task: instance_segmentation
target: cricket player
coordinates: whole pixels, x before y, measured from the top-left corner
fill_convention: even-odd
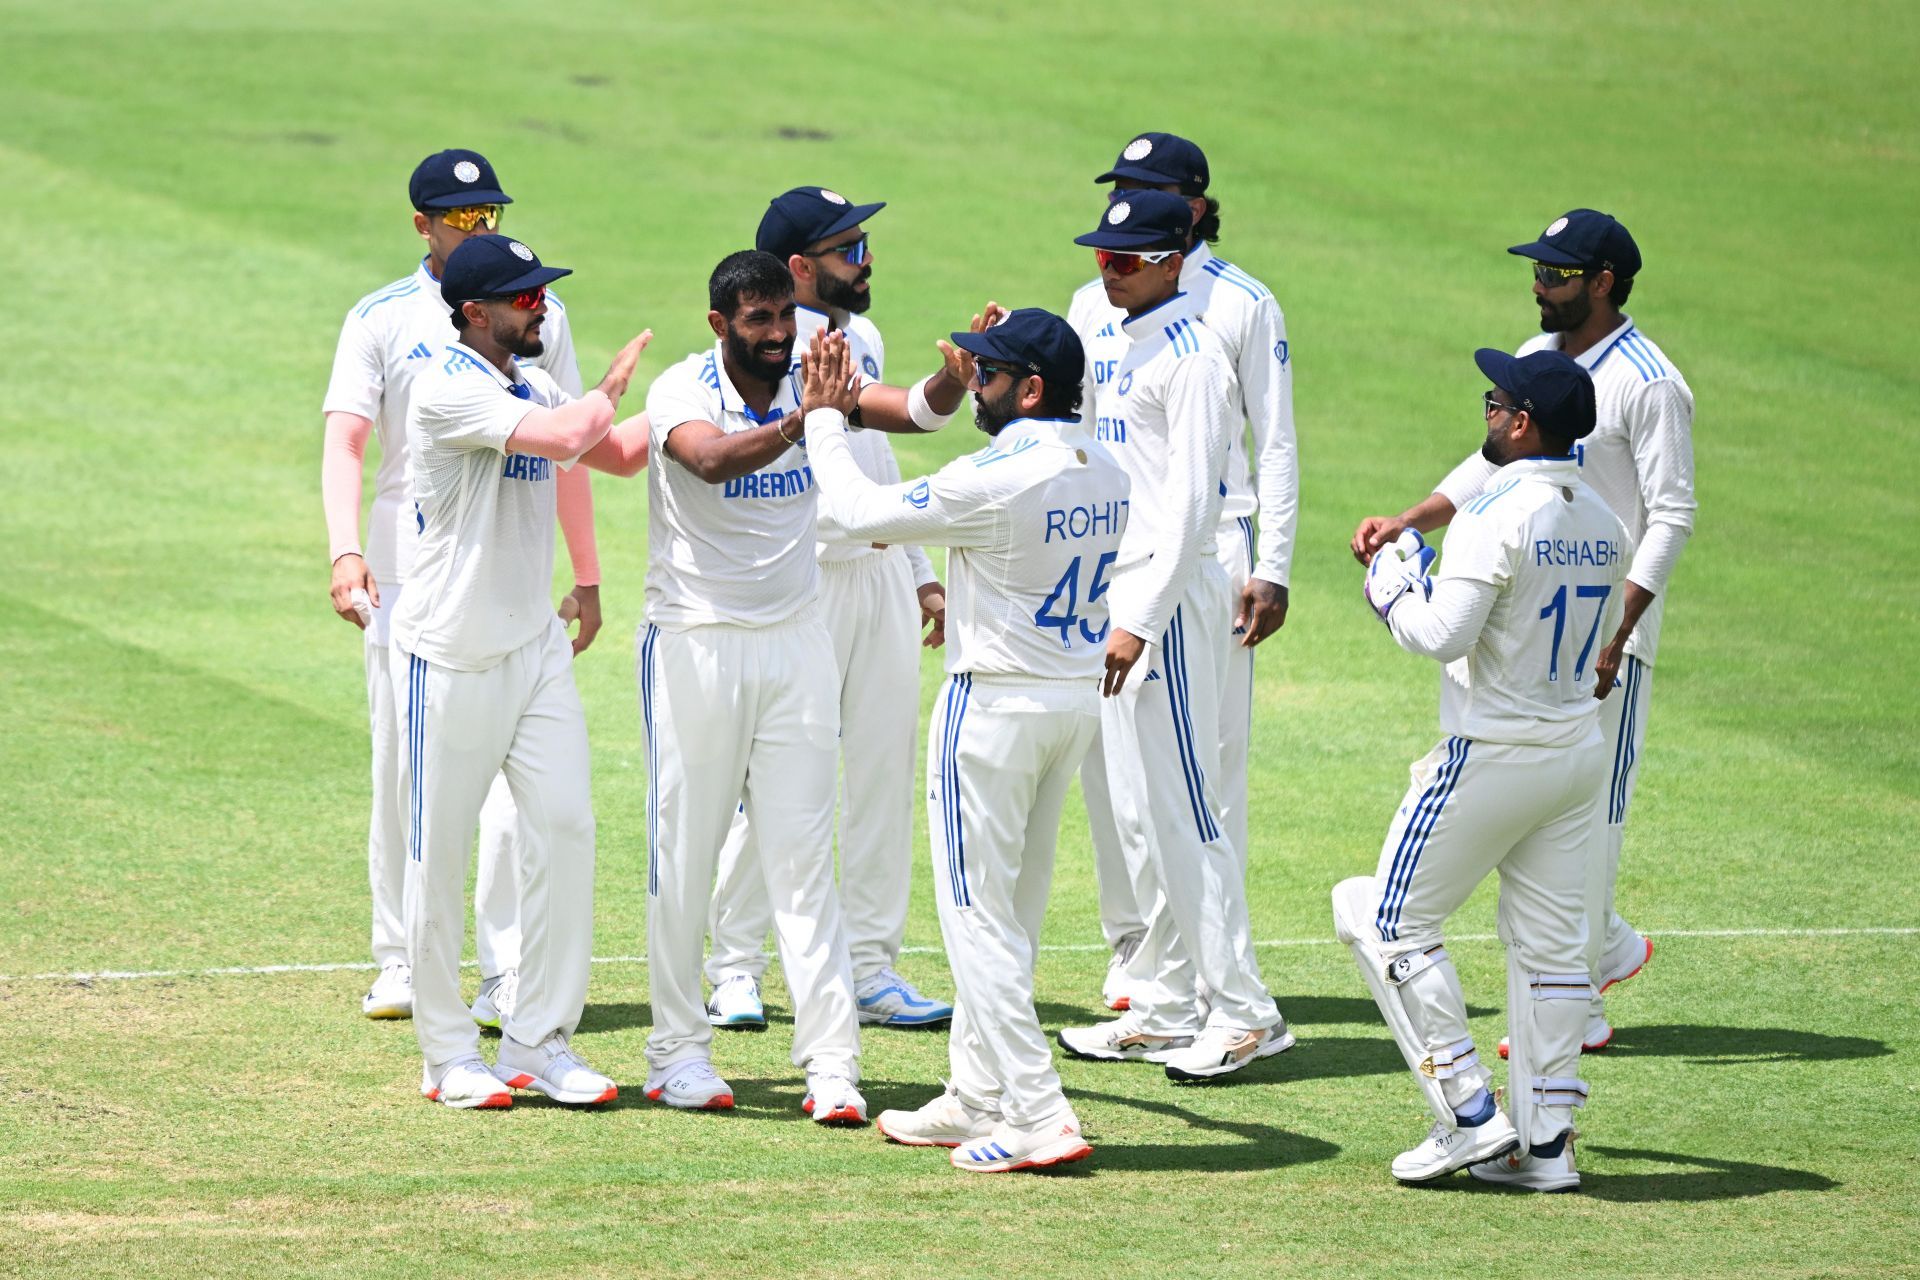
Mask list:
[[[955,1168],[994,1173],[1080,1160],[1092,1151],[1062,1090],[1033,1001],[1033,976],[1064,796],[1096,730],[1108,622],[1106,597],[1125,522],[1130,482],[1078,418],[1084,349],[1066,321],[1039,309],[1022,309],[982,332],[954,333],[953,345],[972,359],[976,423],[990,438],[989,445],[912,484],[875,482],[856,459],[842,414],[854,405],[850,391],[808,416],[808,441],[822,506],[840,529],[878,541],[917,540],[951,547],[948,673],[928,735],[929,823],[941,926],[958,993],[949,1049],[952,1077],[946,1091],[916,1111],[884,1111],[877,1124],[888,1138],[908,1145],[952,1147]],[[846,344],[802,357],[808,385],[845,386]]]
[[[678,1108],[731,1109],[734,1093],[710,1064],[712,1028],[702,996],[702,947],[719,853],[737,807],[762,834],[755,858],[771,904],[774,932],[794,1006],[793,1060],[808,1076],[802,1108],[821,1124],[864,1124],[867,1104],[858,1091],[858,1022],[832,859],[832,822],[839,729],[839,682],[833,642],[822,618],[813,478],[803,450],[803,403],[792,357],[796,327],[793,279],[785,263],[751,249],[725,257],[709,277],[709,321],[717,342],[660,374],[647,395],[655,462],[649,471],[649,561],[646,617],[637,639],[637,673],[647,756],[648,942],[654,1027],[647,1044],[649,1099]]]
[[[1574,451],[1596,428],[1594,383],[1582,366],[1559,351],[1539,351],[1520,357],[1482,348],[1475,362],[1494,387],[1483,398],[1487,430],[1481,456],[1495,469],[1491,483],[1453,521],[1439,575],[1426,575],[1433,554],[1411,530],[1374,554],[1364,583],[1367,597],[1403,649],[1443,662],[1440,721],[1445,740],[1412,768],[1412,781],[1381,850],[1376,875],[1346,879],[1332,892],[1336,933],[1349,947],[1436,1119],[1426,1139],[1391,1162],[1394,1178],[1424,1183],[1470,1165],[1475,1178],[1543,1191],[1576,1190],[1571,1113],[1587,1099],[1588,1085],[1576,1076],[1590,983],[1586,967],[1585,863],[1607,761],[1593,692],[1602,637],[1618,624],[1631,545],[1626,529],[1584,480]],[[1499,934],[1507,949],[1511,1067],[1504,1114],[1487,1088],[1492,1078],[1468,1033],[1466,1001],[1442,937],[1444,923],[1491,870],[1500,872]]]
[[[1594,659],[1602,729],[1610,766],[1591,859],[1589,967],[1595,990],[1582,1040],[1585,1050],[1603,1049],[1614,1035],[1600,993],[1639,972],[1652,955],[1653,943],[1631,927],[1615,909],[1615,889],[1625,823],[1638,774],[1667,584],[1691,533],[1696,509],[1691,432],[1694,404],[1690,388],[1668,356],[1622,311],[1643,261],[1628,230],[1608,214],[1577,208],[1554,220],[1536,240],[1508,250],[1532,261],[1541,333],[1518,349],[1522,355],[1541,350],[1561,350],[1589,371],[1595,383],[1598,426],[1574,451],[1582,475],[1623,523],[1636,548],[1626,584],[1621,624],[1604,637]],[[1427,533],[1443,526],[1489,484],[1495,467],[1475,454],[1449,474],[1430,497],[1398,516],[1363,519],[1353,539],[1354,554],[1362,560],[1408,527]]]
[[[456,149],[434,153],[417,166],[409,182],[414,227],[428,248],[416,271],[355,303],[343,325],[324,405],[326,431],[322,470],[322,495],[333,559],[331,594],[336,613],[363,629],[372,742],[372,810],[368,846],[372,903],[372,952],[381,971],[361,1004],[369,1018],[411,1017],[412,996],[402,917],[406,834],[400,779],[399,710],[387,659],[391,617],[412,566],[420,526],[408,492],[409,465],[403,437],[413,382],[447,342],[449,310],[438,289],[447,256],[471,234],[498,229],[507,197],[487,160],[476,152]],[[473,1014],[484,1025],[498,1028],[501,1009],[510,1006],[521,943],[514,869],[516,817],[505,782],[493,787],[483,813],[475,919],[482,983]],[[589,646],[602,623],[591,489],[586,473],[575,471],[559,481],[559,517],[570,551],[576,585],[561,609],[581,619],[575,654]],[[581,388],[568,321],[558,297],[549,293],[543,352],[534,362],[577,398]],[[365,547],[359,537],[363,456],[368,438],[377,431],[380,454]]]
[[[421,527],[412,580],[393,616],[391,644],[396,683],[405,693],[402,766],[412,872],[406,887],[405,920],[425,1097],[458,1108],[507,1107],[511,1088],[531,1088],[570,1106],[609,1102],[617,1087],[573,1052],[571,1038],[584,1007],[591,954],[594,837],[586,730],[564,626],[550,606],[556,469],[582,462],[621,474],[634,473],[647,459],[644,421],[614,424],[615,410],[650,333],[629,342],[599,386],[576,401],[532,361],[542,354],[547,285],[570,272],[543,265],[525,243],[492,234],[471,236],[448,256],[438,289],[452,312],[452,329],[421,373],[406,420],[412,494]],[[461,999],[458,979],[468,850],[487,791],[503,773],[520,815],[520,854],[516,869],[523,935],[517,998],[503,1016],[497,1064],[491,1073],[478,1055],[478,1029]]]
[[[1292,366],[1284,316],[1271,290],[1246,271],[1211,252],[1220,232],[1220,202],[1209,194],[1208,160],[1196,143],[1169,133],[1142,133],[1130,141],[1097,183],[1114,183],[1114,199],[1144,188],[1176,194],[1188,202],[1194,221],[1181,267],[1179,287],[1219,339],[1239,381],[1247,428],[1232,430],[1216,556],[1229,578],[1232,641],[1221,677],[1219,801],[1223,826],[1245,876],[1248,849],[1248,759],[1252,721],[1254,650],[1285,622],[1298,502],[1298,464],[1292,406]],[[1110,1008],[1128,1008],[1131,982],[1126,966],[1135,954],[1146,924],[1125,872],[1100,769],[1084,772],[1104,933],[1113,954],[1102,997]],[[1108,299],[1103,280],[1095,278],[1075,293],[1068,316],[1088,352],[1088,404],[1112,382],[1128,344],[1121,311]]]
[[[861,1023],[929,1027],[951,1019],[952,1005],[926,997],[894,968],[904,941],[912,866],[913,757],[919,694],[919,651],[922,629],[930,624],[929,646],[941,643],[944,591],[923,550],[845,534],[821,515],[819,558],[822,615],[834,645],[841,723],[842,776],[839,807],[840,891]],[[771,200],[756,232],[756,247],[786,263],[794,279],[798,349],[806,349],[822,333],[844,334],[861,391],[852,417],[870,427],[916,432],[940,428],[958,406],[965,387],[944,368],[904,390],[882,383],[886,348],[868,316],[874,260],[865,225],[885,203],[854,203],[828,187],[796,187]],[[738,810],[724,846],[710,912],[711,949],[705,970],[713,989],[707,1014],[716,1027],[764,1027],[759,981],[768,963],[764,944],[772,918],[744,810]],[[880,430],[856,430],[848,437],[853,455],[870,480],[887,485],[901,479],[891,447]]]
[[[1148,1060],[1163,1063],[1169,1079],[1191,1081],[1222,1075],[1293,1046],[1294,1039],[1263,984],[1253,949],[1241,866],[1221,823],[1218,797],[1220,672],[1228,656],[1230,607],[1226,574],[1214,556],[1232,435],[1244,421],[1232,362],[1179,283],[1194,224],[1187,200],[1164,191],[1124,191],[1102,211],[1096,229],[1075,241],[1095,249],[1109,299],[1123,310],[1127,346],[1108,388],[1096,388],[1096,425],[1104,423],[1108,447],[1132,479],[1130,515],[1112,577],[1100,748],[1117,833],[1147,926],[1133,969],[1146,977],[1132,988],[1130,1009],[1111,1022],[1060,1031],[1059,1041],[1071,1054],[1097,1060]],[[1200,1008],[1200,982],[1207,986],[1211,1009]]]

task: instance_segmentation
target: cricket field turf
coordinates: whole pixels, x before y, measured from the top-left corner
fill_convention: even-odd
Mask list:
[[[1888,1275],[1920,1269],[1920,936],[1920,650],[1912,569],[1920,384],[1911,319],[1920,187],[1920,14],[1911,3],[1466,4],[742,5],[1,2],[0,236],[15,293],[5,310],[0,628],[0,1276],[75,1276]],[[645,1103],[644,781],[631,655],[644,577],[644,483],[596,478],[608,628],[577,665],[591,731],[600,838],[594,983],[578,1047],[623,1093],[592,1114],[522,1098],[508,1113],[454,1113],[422,1102],[410,1024],[366,1022],[366,742],[359,636],[331,615],[317,481],[323,388],[342,314],[417,260],[403,185],[421,155],[451,145],[485,151],[516,198],[506,228],[576,274],[563,286],[589,383],[628,334],[656,330],[636,386],[706,340],[704,278],[780,189],[815,181],[891,205],[872,222],[877,319],[901,382],[986,299],[1061,309],[1093,265],[1071,242],[1100,208],[1092,177],[1147,128],[1200,140],[1225,209],[1221,252],[1275,287],[1289,320],[1304,485],[1290,623],[1259,658],[1251,909],[1265,973],[1301,1044],[1212,1088],[1174,1088],[1151,1066],[1061,1063],[1096,1155],[1056,1176],[965,1177],[934,1153],[804,1122],[779,984],[769,1032],[720,1036],[715,1058],[740,1098],[733,1115],[676,1114]],[[1435,670],[1394,648],[1364,605],[1346,540],[1358,518],[1415,500],[1481,437],[1473,347],[1517,345],[1535,326],[1526,265],[1502,252],[1578,204],[1619,214],[1647,259],[1629,308],[1694,388],[1700,517],[1674,583],[1619,901],[1659,946],[1653,966],[1614,994],[1615,1047],[1586,1061],[1580,1197],[1394,1185],[1386,1161],[1425,1132],[1426,1114],[1328,917],[1331,884],[1370,869],[1412,761],[1437,739]],[[1102,970],[1086,829],[1076,799],[1067,812],[1038,995],[1048,1029],[1092,1016]],[[918,1105],[940,1086],[944,1035],[868,1031],[863,1063],[872,1108]],[[1455,948],[1483,1046],[1501,1035],[1504,980],[1487,887],[1462,912]],[[951,992],[923,865],[902,969],[932,992]],[[898,450],[911,476],[978,442],[965,420]]]

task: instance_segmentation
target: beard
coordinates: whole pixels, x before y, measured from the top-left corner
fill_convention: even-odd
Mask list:
[[[844,280],[823,270],[816,276],[815,289],[825,307],[847,311],[852,314],[864,314],[872,304],[872,291],[856,289],[856,284],[868,280],[871,273],[871,267],[863,267],[853,281]]]
[[[1585,289],[1577,290],[1573,297],[1558,303],[1536,297],[1540,310],[1540,327],[1544,333],[1564,333],[1576,329],[1588,319],[1592,310],[1592,302]]]
[[[537,358],[544,353],[544,345],[540,335],[540,328],[538,322],[530,322],[527,326],[503,344],[511,355],[525,359]]]
[[[1016,386],[1010,385],[1002,395],[994,399],[988,399],[977,392],[973,395],[976,427],[990,437],[995,437],[1018,416],[1015,404]]]
[[[727,355],[733,364],[751,377],[769,384],[776,384],[791,369],[794,340],[791,336],[784,343],[753,345],[729,325],[726,340]]]

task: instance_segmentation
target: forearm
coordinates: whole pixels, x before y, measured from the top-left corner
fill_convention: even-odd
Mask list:
[[[570,558],[575,585],[596,587],[601,579],[595,534],[591,478],[586,468],[576,467],[560,471],[557,481],[556,502],[558,519]]]
[[[645,469],[649,460],[651,423],[644,412],[615,424],[601,441],[581,457],[581,463],[586,467],[623,477],[630,477]]]
[[[373,426],[368,419],[354,414],[335,412],[326,414],[321,475],[322,499],[330,550],[329,561],[362,551],[359,529],[364,451]]]
[[[1446,526],[1453,519],[1457,509],[1454,503],[1443,493],[1437,491],[1402,513],[1399,518],[1402,522],[1424,534]]]
[[[1637,590],[1649,600],[1664,591],[1690,535],[1690,525],[1653,520],[1649,523],[1633,556],[1628,575],[1629,605],[1631,610],[1631,594]],[[1629,627],[1638,614],[1629,613]]]
[[[1434,581],[1431,595],[1408,590],[1392,607],[1387,622],[1396,641],[1407,651],[1448,663],[1470,652],[1485,624],[1498,594],[1492,584],[1473,579],[1443,578]]]
[[[598,443],[613,426],[614,404],[606,393],[597,388],[580,399],[554,409],[534,409],[520,420],[506,442],[506,452],[526,454],[563,462],[578,457]]]
[[[786,418],[730,434],[717,432],[698,441],[684,440],[685,430],[676,430],[666,437],[666,453],[704,482],[719,484],[750,474],[768,465],[792,447],[793,441],[779,433],[784,425],[793,433]]]
[[[1623,612],[1614,638],[1622,640],[1631,635],[1641,617],[1656,598],[1656,594],[1629,578],[1623,588]]]
[[[862,387],[859,402],[862,427],[898,434],[917,434],[938,430],[957,410],[966,390],[940,370],[918,383],[914,388],[900,388],[870,381]]]

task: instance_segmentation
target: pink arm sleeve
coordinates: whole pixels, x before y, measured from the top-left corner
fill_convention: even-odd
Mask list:
[[[557,514],[571,561],[575,585],[598,586],[601,580],[594,526],[594,513],[590,474],[586,468],[577,466],[560,471],[557,483]]]
[[[360,554],[359,522],[362,491],[362,466],[365,448],[373,426],[367,418],[344,412],[326,413],[321,478],[323,506],[330,548],[330,563],[345,554]]]

